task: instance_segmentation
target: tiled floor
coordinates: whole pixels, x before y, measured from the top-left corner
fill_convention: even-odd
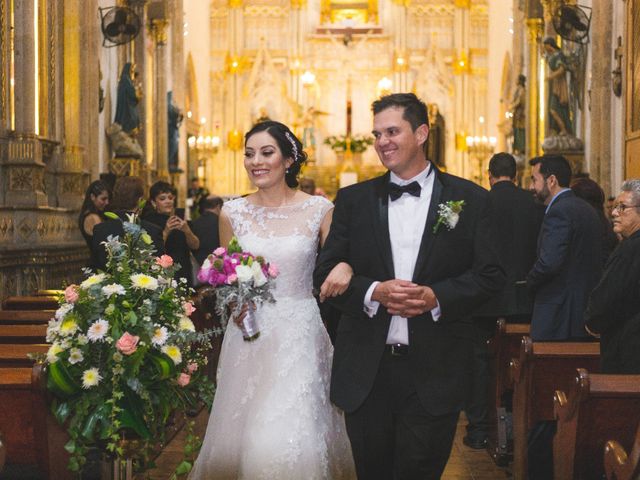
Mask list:
[[[473,450],[463,445],[462,440],[465,430],[465,419],[461,418],[456,436],[452,453],[444,473],[442,480],[506,480],[511,478],[509,468],[498,468],[484,450]],[[149,472],[148,476],[142,477],[154,480],[168,480],[172,473],[183,457],[184,432],[180,432],[164,450],[162,454],[157,460],[157,468]],[[202,436],[205,432],[208,415],[207,411],[203,410],[195,420],[195,431]]]

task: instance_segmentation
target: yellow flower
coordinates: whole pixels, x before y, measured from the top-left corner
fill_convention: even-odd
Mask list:
[[[151,236],[146,233],[141,234],[141,238],[145,244],[150,245],[152,242]]]
[[[156,290],[158,287],[158,282],[156,278],[143,274],[135,274],[131,276],[132,284],[135,288],[145,289],[150,290]]]
[[[195,327],[193,323],[188,317],[184,316],[180,319],[179,324],[179,329],[188,331],[195,332]]]
[[[180,349],[174,345],[166,345],[162,347],[161,351],[164,353],[177,365],[182,362],[182,357]]]
[[[91,368],[83,371],[83,388],[87,389],[92,387],[98,385],[98,384],[102,378],[97,368]]]
[[[73,318],[68,318],[63,321],[61,325],[59,331],[61,335],[66,336],[74,334],[77,330],[78,326],[76,322]]]
[[[56,343],[55,343],[50,346],[50,347],[47,353],[47,361],[50,363],[55,363],[58,359],[57,355],[65,350],[60,345]]]
[[[96,274],[89,277],[81,283],[81,288],[86,289],[92,286],[102,282],[104,280],[105,276],[104,274]]]

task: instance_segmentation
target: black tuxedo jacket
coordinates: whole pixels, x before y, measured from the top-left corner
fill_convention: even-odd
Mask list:
[[[585,329],[585,312],[589,295],[601,277],[603,267],[602,254],[602,243],[603,239],[601,223],[594,208],[569,190],[559,195],[551,205],[545,215],[539,236],[537,259],[527,277],[527,285],[535,295],[534,306],[531,323],[531,336],[534,341],[559,341],[589,336]]]
[[[494,184],[489,193],[489,199],[491,215],[491,225],[497,245],[497,250],[506,275],[506,283],[501,292],[486,303],[476,312],[476,316],[501,316],[530,315],[533,307],[532,297],[526,287],[526,277],[536,260],[537,240],[544,213],[544,206],[535,202],[533,194],[518,187],[510,181],[501,181]]]
[[[106,251],[102,243],[106,241],[109,236],[124,236],[124,231],[122,221],[118,220],[108,220],[95,225],[92,242],[92,255],[95,267],[101,269],[106,268],[107,258]],[[165,253],[161,228],[154,224],[145,220],[141,220],[140,225],[150,236],[156,249],[156,255],[160,256]],[[115,212],[123,221],[126,220],[126,212],[119,211]]]
[[[431,287],[437,296],[442,314],[438,322],[434,322],[429,312],[408,320],[410,348],[409,358],[417,391],[421,401],[429,413],[438,415],[459,410],[465,398],[469,380],[472,331],[469,314],[504,285],[504,273],[497,260],[488,223],[487,191],[468,181],[440,172],[436,168],[432,197],[413,277],[413,282]],[[388,224],[388,196],[386,188],[390,178],[388,173],[380,177],[339,190],[330,233],[319,256],[314,276],[316,289],[320,286],[332,268],[341,261],[349,262],[355,272],[345,294],[329,300],[342,311],[335,345],[331,384],[331,400],[348,413],[356,410],[363,402],[372,388],[384,350],[391,316],[381,304],[375,317],[369,318],[363,311],[365,293],[373,282],[395,279]],[[435,234],[432,230],[437,220],[439,204],[459,200],[466,201],[457,226],[451,230],[442,225]]]

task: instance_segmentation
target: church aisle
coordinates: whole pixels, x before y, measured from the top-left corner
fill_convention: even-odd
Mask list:
[[[509,468],[498,468],[484,450],[473,450],[463,445],[462,440],[465,433],[466,420],[462,414],[457,430],[452,453],[442,478],[442,480],[506,480],[511,478]],[[140,479],[159,480],[168,480],[175,468],[182,460],[185,432],[181,431],[170,443],[156,461],[157,467],[149,472],[147,476],[141,476]],[[196,423],[195,430],[199,435],[204,435],[208,417],[208,412],[203,409],[195,419]]]

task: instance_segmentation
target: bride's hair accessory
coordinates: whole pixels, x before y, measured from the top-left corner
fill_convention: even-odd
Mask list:
[[[294,162],[298,162],[298,149],[294,138],[289,132],[285,132],[285,135],[287,139],[288,139],[292,146],[293,156]]]

